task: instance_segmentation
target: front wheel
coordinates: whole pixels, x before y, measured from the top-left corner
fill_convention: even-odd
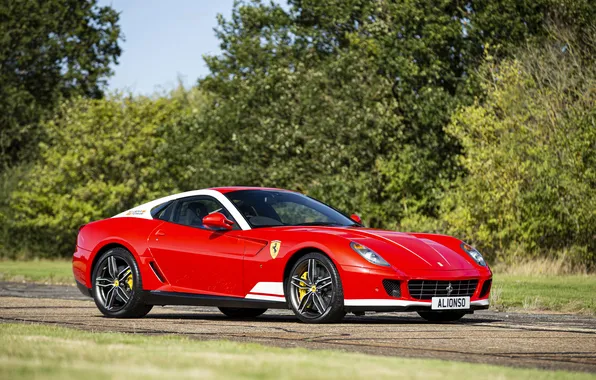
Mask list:
[[[126,318],[139,318],[145,316],[152,308],[152,306],[144,304],[141,277],[137,263],[131,253],[127,250],[123,248],[113,248],[101,255],[93,271],[92,280],[93,287],[92,294],[95,302],[99,310],[107,317]]]
[[[345,316],[343,290],[339,274],[332,261],[322,253],[314,252],[301,257],[294,265],[286,282],[285,294],[290,305],[295,314],[301,321],[309,323],[327,323],[338,322]]]
[[[440,312],[417,312],[421,317],[430,322],[449,322],[456,321],[462,318],[466,313],[457,311],[442,311]]]

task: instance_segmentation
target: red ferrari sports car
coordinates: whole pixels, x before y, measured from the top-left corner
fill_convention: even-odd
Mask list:
[[[256,317],[270,308],[291,308],[300,321],[315,323],[340,321],[348,311],[361,315],[367,311],[415,311],[428,321],[454,321],[475,310],[488,308],[492,274],[481,254],[474,248],[453,237],[433,234],[407,233],[364,228],[356,215],[348,217],[333,208],[300,193],[272,188],[226,187],[185,192],[159,199],[136,207],[111,218],[90,223],[80,228],[73,260],[73,271],[79,290],[93,298],[100,311],[108,317],[143,317],[155,305],[192,305],[215,306],[229,317]]]

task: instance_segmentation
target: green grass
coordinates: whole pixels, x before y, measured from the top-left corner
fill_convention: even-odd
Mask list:
[[[120,378],[129,380],[138,378],[175,379],[193,378],[212,379],[246,378],[271,379],[297,379],[362,378],[456,379],[469,378],[514,379],[539,378],[544,379],[596,379],[595,375],[560,371],[549,371],[423,359],[415,359],[375,356],[337,351],[326,351],[299,349],[286,349],[226,341],[198,341],[176,336],[151,336],[109,333],[93,333],[51,326],[16,324],[0,324],[0,378],[7,379],[41,378],[58,379],[95,379]]]
[[[74,284],[74,279],[72,271],[71,261],[63,260],[40,260],[26,261],[0,260],[0,280],[4,281],[29,282],[33,282],[59,284]]]
[[[499,310],[511,310],[548,311],[589,314],[596,315],[596,275],[548,275],[538,276],[516,275],[503,275],[495,274],[493,281],[493,285],[491,293],[491,308]]]
[[[579,313],[596,315],[596,275],[538,275],[498,274],[494,275],[494,281],[491,296],[491,305],[494,310],[520,310]],[[12,261],[0,261],[0,280],[9,281],[21,281],[60,284],[74,284],[70,261],[60,260]]]

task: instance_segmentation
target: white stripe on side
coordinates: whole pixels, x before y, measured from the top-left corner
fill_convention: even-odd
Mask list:
[[[285,297],[273,296],[259,295],[253,294],[249,294],[244,298],[247,299],[263,300],[267,301],[286,302],[286,301]]]
[[[344,306],[369,306],[373,307],[380,306],[395,306],[399,307],[416,306],[431,306],[431,302],[412,301],[406,300],[375,299],[344,299]],[[471,305],[480,306],[485,306],[490,304],[488,299],[481,300],[471,301]]]
[[[377,299],[344,299],[344,306],[431,306],[430,302],[423,302],[403,300]]]
[[[250,291],[249,293],[260,293],[273,295],[284,296],[283,282],[258,282]]]

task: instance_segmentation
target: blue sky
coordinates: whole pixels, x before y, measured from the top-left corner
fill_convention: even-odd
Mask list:
[[[186,86],[194,84],[199,77],[205,76],[208,72],[202,56],[206,54],[216,54],[220,52],[219,44],[212,29],[217,25],[216,16],[219,12],[229,19],[234,0],[99,0],[99,5],[110,5],[120,13],[120,23],[125,39],[121,44],[123,52],[119,60],[119,65],[113,67],[115,75],[109,79],[109,89],[131,91],[137,94],[150,94],[157,91],[169,90],[176,86],[178,76],[182,77]]]

